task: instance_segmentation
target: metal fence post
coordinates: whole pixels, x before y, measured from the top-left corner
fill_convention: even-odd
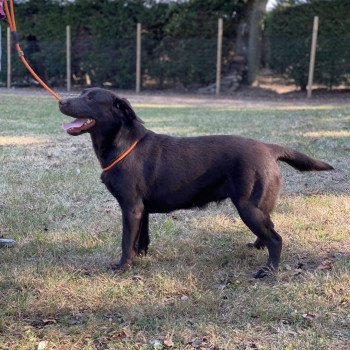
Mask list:
[[[136,56],[136,93],[139,93],[141,88],[141,23],[137,23],[137,29]]]
[[[67,92],[71,91],[71,30],[70,25],[67,25],[66,28],[66,62],[67,68],[66,66],[67,78]]]
[[[7,88],[11,88],[11,32],[9,27],[7,27]]]
[[[317,42],[318,26],[319,19],[317,15],[314,18],[313,27],[312,40],[310,58],[309,73],[307,91],[307,98],[311,98],[312,92],[312,88],[314,72],[315,60]]]
[[[2,70],[2,29],[0,24],[0,73]]]
[[[216,93],[217,97],[220,93],[221,83],[221,72],[222,52],[222,48],[223,28],[223,19],[219,17],[218,22],[218,33],[217,52],[217,59],[216,78]]]

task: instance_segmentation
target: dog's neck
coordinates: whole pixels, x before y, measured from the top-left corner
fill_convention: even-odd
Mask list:
[[[131,125],[122,125],[117,132],[110,132],[112,131],[104,132],[102,131],[98,133],[91,134],[91,137],[95,153],[100,163],[102,168],[106,167],[119,156],[131,146],[135,141],[139,141],[147,133],[147,129],[138,121],[133,121]]]

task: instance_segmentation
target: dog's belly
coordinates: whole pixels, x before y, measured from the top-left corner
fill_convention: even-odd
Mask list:
[[[175,192],[164,191],[148,198],[144,201],[145,209],[150,213],[166,213],[180,209],[188,209],[196,207],[202,207],[211,202],[219,202],[229,197],[229,193],[227,187],[226,182],[221,182],[220,184],[216,183],[199,189],[191,188],[183,188],[182,190]]]

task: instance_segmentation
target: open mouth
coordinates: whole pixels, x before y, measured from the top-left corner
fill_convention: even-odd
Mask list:
[[[89,118],[80,118],[76,119],[72,122],[68,123],[64,123],[62,124],[62,128],[68,133],[72,135],[75,135],[88,130],[93,127],[96,123],[97,122],[93,119]]]

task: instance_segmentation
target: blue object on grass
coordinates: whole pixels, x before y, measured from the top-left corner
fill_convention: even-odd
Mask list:
[[[8,239],[4,238],[0,238],[0,247],[11,247],[15,245],[16,243],[17,242],[13,239],[9,238]]]

